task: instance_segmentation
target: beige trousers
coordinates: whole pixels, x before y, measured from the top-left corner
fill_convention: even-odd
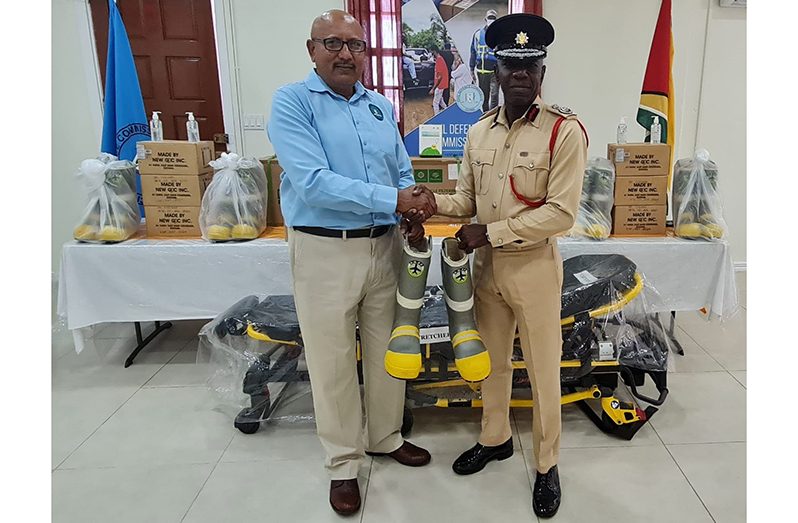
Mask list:
[[[397,226],[381,237],[348,239],[319,237],[290,229],[288,239],[295,300],[310,378],[318,436],[326,452],[326,466],[332,479],[355,479],[365,451],[388,453],[397,449],[404,443],[400,433],[405,395],[405,382],[391,377],[384,369],[384,358],[392,328],[401,253],[401,239]],[[360,329],[365,397],[365,436],[361,399],[356,364],[355,321]]]
[[[544,473],[558,461],[561,429],[561,407],[560,366],[562,341],[560,322],[562,274],[562,261],[556,244],[547,244],[531,250],[519,251],[485,248],[478,250],[475,262],[475,310],[478,329],[490,355],[492,371],[481,387],[483,403],[482,429],[479,442],[486,446],[494,446],[506,442],[511,436],[509,413],[513,371],[511,361],[514,334],[518,326],[524,360],[530,379],[535,405],[533,411],[533,448],[538,470]]]

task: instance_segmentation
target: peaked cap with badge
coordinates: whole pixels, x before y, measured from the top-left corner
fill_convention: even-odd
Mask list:
[[[486,44],[495,50],[495,55],[501,59],[517,60],[540,59],[545,58],[547,54],[547,48],[554,40],[554,29],[551,23],[543,17],[531,14],[518,13],[504,16],[498,19],[488,27],[485,37]]]

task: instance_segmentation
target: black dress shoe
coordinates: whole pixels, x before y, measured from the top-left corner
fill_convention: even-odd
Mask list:
[[[483,469],[491,460],[504,460],[510,458],[513,454],[513,448],[512,437],[502,444],[497,446],[484,446],[478,443],[473,447],[462,454],[455,460],[452,467],[455,473],[462,475],[466,475],[475,473]]]
[[[561,491],[557,466],[553,465],[545,475],[537,471],[533,494],[533,510],[538,517],[549,518],[556,514],[560,505],[561,499]]]

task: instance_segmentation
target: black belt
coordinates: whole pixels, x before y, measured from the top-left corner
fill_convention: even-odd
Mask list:
[[[297,226],[292,228],[298,231],[317,236],[348,239],[349,238],[377,238],[387,233],[394,226],[390,225],[383,225],[369,228],[345,230],[331,229],[320,227],[315,227]]]

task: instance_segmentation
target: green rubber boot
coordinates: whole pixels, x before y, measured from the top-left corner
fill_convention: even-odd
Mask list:
[[[397,301],[393,329],[384,361],[385,369],[391,376],[401,379],[414,379],[418,376],[422,367],[419,325],[420,316],[432,252],[430,238],[424,238],[425,250],[419,251],[409,245],[405,238],[404,242],[403,255],[396,297]]]
[[[473,287],[470,270],[468,255],[458,247],[458,239],[449,237],[444,239],[441,248],[441,267],[449,324],[449,331],[457,369],[463,379],[470,382],[478,382],[487,378],[491,370],[489,355],[476,328],[473,313]]]

